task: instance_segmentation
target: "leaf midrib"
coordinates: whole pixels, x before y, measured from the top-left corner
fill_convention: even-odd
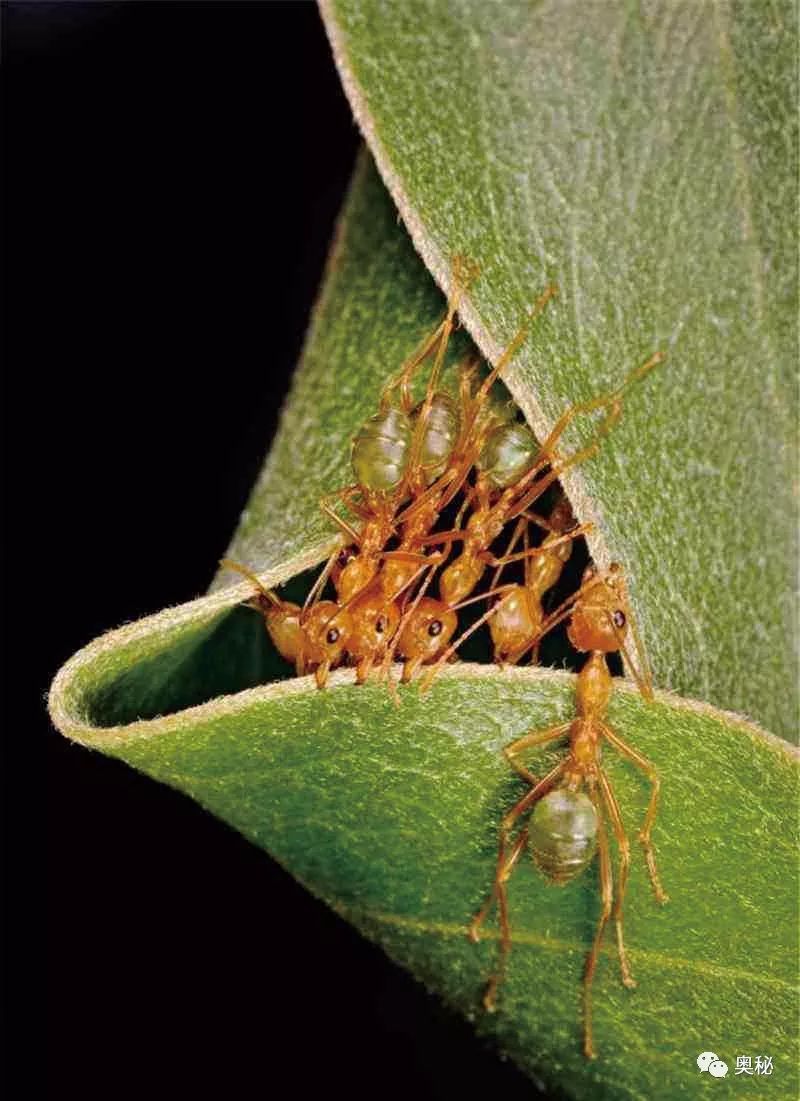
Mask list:
[[[798,987],[774,976],[750,972],[736,968],[717,966],[702,960],[693,960],[641,948],[627,948],[629,957],[654,964],[666,971],[676,968],[688,972],[733,982],[737,980],[771,986],[794,992]],[[371,922],[417,933],[455,938],[467,938],[467,926],[451,922],[428,921],[376,910],[350,907],[337,902],[335,911],[352,923]],[[531,931],[514,927],[513,942],[555,952],[583,952],[588,945],[575,941],[543,936]],[[500,941],[499,930],[488,928],[481,932],[481,940]],[[606,955],[613,955],[613,946],[605,945],[601,950]]]

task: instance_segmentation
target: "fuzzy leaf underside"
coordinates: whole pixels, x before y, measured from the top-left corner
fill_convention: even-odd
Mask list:
[[[734,717],[666,695],[648,706],[629,686],[615,693],[610,714],[612,726],[658,764],[665,788],[655,835],[659,864],[672,901],[662,909],[655,904],[637,849],[625,908],[627,937],[638,990],[622,989],[610,940],[601,960],[596,986],[596,1036],[602,1057],[590,1065],[580,1056],[579,980],[599,908],[595,867],[564,890],[548,886],[525,859],[511,881],[510,900],[515,946],[500,1011],[490,1016],[480,1012],[480,995],[498,943],[494,918],[478,948],[464,937],[466,923],[492,882],[498,820],[525,789],[504,764],[499,748],[528,729],[550,725],[573,714],[574,677],[540,668],[501,672],[489,666],[454,666],[422,697],[416,684],[402,690],[398,708],[382,686],[355,687],[350,673],[334,673],[334,687],[320,694],[309,678],[292,679],[230,695],[236,683],[265,676],[263,633],[258,616],[235,606],[237,592],[226,591],[123,628],[92,643],[61,671],[51,693],[51,712],[61,731],[188,794],[274,856],[302,882],[490,1036],[525,1069],[569,1097],[696,1097],[696,1055],[710,1046],[733,1064],[736,1052],[771,1054],[776,1065],[769,1096],[795,1097],[797,873],[795,823],[797,792],[796,756],[792,748]],[[609,750],[604,758],[632,836],[643,815],[648,792],[644,778]],[[539,774],[556,761],[559,749],[531,758]],[[213,669],[212,687],[226,694],[202,704]]]
[[[658,683],[751,715],[792,740],[797,737],[795,577],[796,531],[797,164],[796,5],[653,1],[643,4],[458,0],[322,0],[322,12],[351,105],[420,254],[442,288],[450,284],[450,257],[463,252],[479,262],[482,274],[460,314],[486,357],[494,360],[543,283],[556,279],[562,295],[508,372],[509,388],[540,435],[566,405],[610,386],[658,347],[669,350],[669,362],[628,400],[625,417],[598,457],[565,483],[578,514],[599,524],[590,545],[600,564],[616,557],[626,568]]]
[[[547,887],[525,861],[511,885],[516,946],[502,1010],[492,1018],[479,1013],[481,987],[491,963],[496,933],[476,949],[463,936],[465,923],[492,881],[497,821],[521,790],[497,751],[516,734],[572,714],[573,678],[542,669],[504,675],[490,666],[452,669],[423,700],[412,685],[396,710],[381,687],[356,688],[338,673],[331,691],[317,694],[306,679],[263,684],[287,672],[269,648],[259,615],[237,605],[251,594],[248,586],[226,577],[213,595],[107,634],[74,657],[56,677],[49,700],[54,722],[66,735],[119,758],[190,795],[278,858],[299,880],[461,1011],[536,1077],[572,1096],[670,1097],[696,1094],[696,1053],[724,1036],[724,1055],[758,1050],[776,1059],[771,1094],[794,1096],[794,953],[797,883],[792,827],[797,791],[795,764],[788,747],[732,717],[664,698],[650,708],[628,691],[616,694],[611,718],[617,729],[657,762],[666,785],[655,841],[672,902],[662,911],[654,905],[638,858],[632,875],[627,920],[632,962],[641,986],[632,994],[620,988],[610,947],[602,959],[597,986],[597,1037],[602,1059],[588,1066],[579,1054],[579,976],[599,906],[595,870],[563,892]],[[348,437],[374,407],[381,385],[436,320],[444,301],[421,267],[373,170],[362,161],[346,212],[306,353],[275,449],[232,549],[233,555],[265,571],[265,583],[279,586],[321,558],[333,535],[319,518],[318,497],[344,482]],[[609,754],[608,765],[632,833],[645,808],[646,784]]]

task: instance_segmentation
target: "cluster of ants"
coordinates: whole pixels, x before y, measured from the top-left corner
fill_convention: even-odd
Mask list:
[[[634,987],[623,938],[623,908],[631,850],[618,803],[600,759],[602,739],[647,774],[652,794],[639,836],[656,899],[665,903],[650,837],[657,810],[659,779],[653,766],[604,722],[613,685],[607,655],[622,653],[644,697],[653,698],[651,677],[630,610],[622,570],[616,563],[601,573],[590,563],[576,592],[547,614],[545,596],[558,583],[576,540],[592,528],[577,524],[557,483],[564,471],[593,456],[620,416],[624,391],[664,359],[659,352],[631,373],[617,390],[568,408],[541,445],[527,426],[489,402],[491,390],[528,335],[531,325],[557,290],[548,286],[488,376],[478,385],[473,355],[460,364],[458,398],[439,387],[443,365],[462,293],[476,272],[462,259],[453,268],[454,289],[444,318],[384,389],[377,414],[367,420],[353,439],[351,459],[356,482],[321,502],[322,509],[345,535],[346,547],[333,553],[301,606],[281,600],[246,567],[226,559],[222,564],[248,577],[257,590],[253,600],[278,651],[301,675],[312,672],[323,689],[331,669],[346,662],[355,666],[358,684],[371,677],[386,681],[397,699],[392,673],[396,658],[403,662],[401,680],[406,683],[424,665],[423,691],[471,634],[488,623],[496,662],[506,665],[537,654],[541,638],[566,619],[568,640],[588,657],[577,676],[576,719],[524,735],[505,748],[505,757],[530,788],[502,820],[494,882],[487,900],[468,926],[472,941],[496,902],[500,921],[499,958],[484,995],[484,1007],[493,1011],[512,942],[505,885],[526,845],[539,869],[554,883],[567,884],[599,854],[602,911],[584,971],[584,1055],[594,1057],[591,987],[608,919],[615,923],[622,983]],[[519,755],[567,735],[569,753],[544,777],[536,778]],[[588,444],[565,457],[558,449],[565,429],[577,416],[598,412],[602,415]],[[457,637],[461,609],[486,600],[486,611]],[[620,852],[616,896],[614,890],[606,822],[610,824]],[[431,366],[423,401],[414,403],[413,378],[430,360]],[[554,483],[559,496],[546,517],[532,510]],[[523,562],[523,581],[501,584],[505,567]],[[437,530],[443,514],[458,506],[451,526]],[[511,534],[500,556],[491,547],[507,530]],[[488,569],[495,571],[488,589],[474,595]],[[635,665],[626,644],[629,630],[638,654]],[[335,589],[335,599],[321,599],[327,584]],[[333,506],[337,502],[351,513],[346,520]],[[438,595],[429,595],[438,576]],[[448,561],[455,544],[461,551]]]

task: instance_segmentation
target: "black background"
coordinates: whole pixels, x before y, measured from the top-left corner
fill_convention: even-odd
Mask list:
[[[8,835],[16,857],[7,906],[17,920],[8,955],[22,983],[10,1006],[19,1032],[37,1046],[29,1081],[47,1070],[53,1096],[76,1092],[85,1099],[206,1094],[231,1097],[339,1091],[350,1097],[531,1097],[532,1085],[476,1042],[471,1030],[240,837],[182,796],[66,741],[51,729],[43,701],[52,674],[73,652],[104,630],[202,593],[235,525],[275,427],[359,140],[312,3],[36,4],[3,7],[9,280],[6,463],[12,517],[5,570],[14,641],[5,658]],[[42,806],[42,769],[16,761],[38,734],[46,752],[47,804]],[[46,852],[33,840],[46,824]],[[220,417],[220,393],[230,412]]]

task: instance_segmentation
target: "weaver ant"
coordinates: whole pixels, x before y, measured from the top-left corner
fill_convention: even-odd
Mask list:
[[[231,559],[223,558],[219,565],[245,576],[258,591],[249,603],[263,614],[266,628],[275,647],[284,659],[294,664],[298,677],[313,672],[319,688],[325,687],[329,671],[344,660],[346,648],[353,630],[353,624],[349,612],[331,601],[320,601],[304,616],[303,610],[299,605],[280,599],[274,591],[265,587],[253,571]]]
[[[535,557],[556,563],[551,552],[592,529],[589,524],[561,533],[545,520],[529,512],[530,506],[568,469],[594,455],[621,415],[623,393],[665,358],[662,352],[657,352],[627,376],[619,387],[607,394],[570,406],[557,421],[545,442],[539,447],[527,426],[516,423],[497,425],[490,433],[477,459],[478,476],[469,496],[477,502],[463,530],[459,528],[425,537],[424,544],[463,542],[463,551],[442,573],[439,586],[441,600],[446,607],[461,604],[479,583],[487,566],[501,567],[509,562]],[[544,551],[539,547],[497,559],[488,549],[508,522],[519,517],[533,521],[551,532]],[[569,423],[580,414],[600,410],[608,409],[590,442],[564,459],[559,459],[556,446]],[[444,649],[425,677],[421,689],[426,692],[440,668],[473,632],[502,609],[502,602],[490,609],[457,640]],[[516,662],[534,643],[522,642],[521,649],[503,654],[505,661]]]
[[[576,680],[576,719],[524,735],[503,749],[508,762],[531,788],[502,819],[494,884],[486,901],[470,923],[468,936],[477,943],[480,928],[495,902],[498,906],[501,932],[499,958],[484,995],[484,1007],[493,1011],[512,943],[505,885],[527,843],[537,867],[554,883],[563,885],[582,873],[598,851],[602,907],[594,939],[586,959],[583,977],[583,1052],[589,1058],[595,1057],[592,1016],[592,986],[605,927],[610,917],[614,921],[622,982],[628,988],[635,986],[624,943],[623,908],[630,862],[630,847],[618,803],[609,778],[601,764],[601,746],[604,740],[646,774],[651,784],[651,797],[639,835],[656,900],[661,904],[669,901],[659,879],[651,835],[657,812],[660,783],[655,767],[608,726],[605,720],[613,685],[605,655],[618,651],[625,653],[645,699],[653,699],[651,679],[631,614],[621,567],[613,563],[603,575],[588,566],[578,591],[543,623],[540,636],[569,615],[568,637],[576,649],[589,655]],[[549,743],[565,735],[569,737],[568,755],[540,780],[519,759],[520,753]],[[614,832],[619,851],[619,872],[615,897],[605,816]],[[633,667],[625,642],[629,625],[633,630],[640,668]],[[512,842],[512,834],[520,818],[530,812],[528,820]]]

